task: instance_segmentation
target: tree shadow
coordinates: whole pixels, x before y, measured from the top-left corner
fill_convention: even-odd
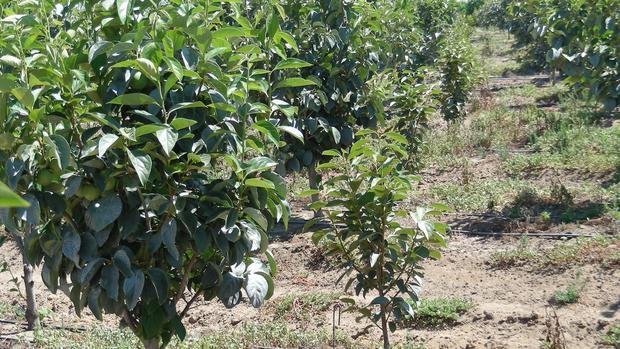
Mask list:
[[[614,303],[611,304],[603,311],[601,313],[602,316],[608,318],[613,318],[616,312],[618,312],[620,309],[620,299]]]
[[[602,203],[587,200],[575,203],[572,196],[564,186],[553,184],[550,197],[541,197],[537,192],[530,188],[523,189],[512,202],[504,208],[502,212],[505,216],[510,217],[515,219],[526,220],[546,225],[565,223],[573,223],[603,216],[606,211],[606,205]]]

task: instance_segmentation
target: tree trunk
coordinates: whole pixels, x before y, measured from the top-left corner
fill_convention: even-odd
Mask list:
[[[316,170],[316,162],[313,162],[308,168],[308,174],[309,188],[313,190],[318,190],[318,176]],[[320,199],[319,194],[313,194],[311,197],[312,202],[316,202]],[[315,212],[315,217],[322,217],[323,213],[322,214],[322,210],[317,210],[319,211]]]
[[[382,315],[381,320],[382,324],[383,346],[384,349],[388,349],[390,348],[389,339],[389,332],[386,313],[385,305],[382,305]]]
[[[145,349],[160,349],[160,342],[159,338],[154,338],[156,339],[141,339],[143,345]]]
[[[26,306],[25,317],[27,321],[29,331],[30,330],[35,330],[40,328],[40,324],[37,305],[35,296],[34,291],[34,269],[28,260],[25,254],[24,250],[22,254],[23,266],[23,276],[26,300]]]

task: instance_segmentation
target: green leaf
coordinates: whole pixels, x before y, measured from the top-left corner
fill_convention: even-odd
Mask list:
[[[21,207],[28,207],[29,203],[21,198],[20,196],[11,191],[9,187],[1,181],[0,183],[0,208]]]
[[[70,159],[70,147],[67,141],[64,137],[60,135],[55,134],[48,137],[44,137],[44,140],[48,147],[52,150],[53,154],[57,161],[58,165],[62,170],[66,169],[69,165]]]
[[[131,13],[133,4],[133,0],[116,0],[117,13],[121,23],[125,25],[127,18]]]
[[[384,305],[389,303],[390,302],[388,298],[380,296],[375,298],[374,298],[370,304],[373,305],[377,304],[378,305]]]
[[[17,57],[10,55],[4,55],[0,57],[0,63],[1,63],[12,66],[13,67],[19,68],[21,64],[21,60]]]
[[[40,205],[38,199],[34,195],[30,194],[24,194],[23,198],[29,205],[22,208],[17,208],[15,212],[17,217],[22,220],[30,224],[35,225],[39,224],[41,217],[41,212]]]
[[[132,151],[127,148],[127,153],[129,157],[131,163],[137,174],[142,185],[145,186],[148,181],[149,176],[152,168],[152,161],[150,156],[140,151]]]
[[[169,156],[175,145],[178,139],[178,134],[173,128],[167,127],[168,128],[161,129],[155,132],[156,137],[162,146],[165,154]]]
[[[296,128],[289,126],[278,126],[278,129],[287,133],[298,140],[303,144],[304,142],[304,137],[301,131]]]
[[[282,60],[277,64],[273,70],[292,69],[308,67],[312,66],[313,65],[309,63],[300,59],[294,58],[288,58],[283,60]]]
[[[35,101],[35,97],[29,89],[21,87],[20,87],[12,89],[12,93],[15,97],[24,107],[30,111],[32,111],[34,106]]]
[[[15,81],[11,80],[6,77],[2,76],[0,76],[0,93],[7,93],[18,87],[18,85]]]
[[[108,297],[109,298],[115,301],[119,300],[118,299],[119,279],[119,272],[118,268],[112,265],[108,265],[103,268],[101,274],[101,285],[105,291]]]
[[[111,195],[106,197],[105,197],[91,203],[85,213],[85,221],[87,226],[95,232],[99,232],[118,219],[123,209],[123,204],[120,198],[116,195]]]
[[[118,249],[112,258],[114,265],[126,278],[132,277],[134,273],[131,266],[131,262],[129,257],[125,251],[121,249]]]
[[[125,279],[123,286],[123,291],[125,295],[125,299],[128,310],[132,311],[137,304],[141,295],[144,285],[144,275],[142,271],[136,270],[131,277]]]
[[[80,284],[85,285],[89,283],[90,281],[99,270],[105,260],[102,258],[97,258],[88,262],[85,267],[81,270],[80,275]]]
[[[256,187],[270,189],[275,189],[274,183],[270,181],[264,179],[256,178],[249,178],[243,183],[247,186],[252,187]]]
[[[260,120],[252,125],[253,129],[254,128],[266,136],[272,143],[277,144],[279,143],[279,134],[275,126],[270,122],[266,120]]]
[[[151,268],[147,273],[153,285],[157,295],[158,300],[160,305],[164,304],[168,298],[169,280],[168,276],[162,269],[156,268]]]
[[[195,120],[183,118],[175,118],[170,124],[171,126],[177,130],[179,130],[190,127],[196,124],[198,122]],[[190,103],[193,104],[195,103]]]
[[[253,158],[243,165],[243,166],[246,171],[248,175],[255,172],[261,172],[269,169],[277,165],[278,163],[267,157],[260,156]]]
[[[77,266],[79,266],[79,255],[78,255],[80,248],[81,244],[81,240],[80,235],[71,228],[69,228],[64,231],[62,239],[62,250],[63,254]]]
[[[177,223],[175,219],[169,219],[162,224],[161,228],[162,240],[167,251],[170,256],[174,261],[179,262],[180,260],[180,255],[178,249],[176,245]]]
[[[182,81],[183,79],[183,68],[180,62],[178,62],[175,58],[167,57],[163,57],[166,62],[170,70],[174,75],[177,79],[178,81]]]
[[[317,85],[314,81],[302,78],[296,77],[294,78],[288,78],[279,82],[276,86],[275,89],[290,87],[299,87]]]
[[[392,140],[405,145],[409,143],[406,138],[406,137],[396,132],[389,132],[385,133],[385,137],[386,136]]]
[[[199,101],[195,102],[185,102],[179,103],[173,106],[173,107],[167,112],[172,113],[179,110],[193,108],[207,108],[207,107],[203,102]],[[196,121],[192,120],[189,120],[195,122],[193,123],[196,123]],[[188,120],[190,119],[181,119],[183,120]],[[176,120],[182,118],[177,118]],[[173,122],[174,123],[174,119]]]
[[[96,58],[100,55],[104,53],[110,48],[113,46],[113,43],[106,41],[99,41],[92,46],[90,47],[88,55],[88,62],[91,63]]]
[[[101,159],[102,158],[110,147],[119,139],[119,137],[113,134],[106,134],[100,138],[98,145],[98,155]]]
[[[151,97],[142,93],[131,93],[127,94],[121,95],[113,99],[109,102],[110,104],[125,105],[133,106],[146,105],[159,105],[157,101]]]
[[[322,152],[322,155],[325,156],[337,157],[341,155],[337,150],[326,150]]]
[[[260,210],[250,207],[245,207],[242,211],[251,217],[254,222],[260,226],[263,231],[266,231],[268,227],[268,223],[267,220]]]
[[[267,295],[270,287],[268,280],[267,281],[268,276],[263,273],[251,273],[245,278],[243,286],[245,290],[249,300],[253,307],[257,308],[261,306],[267,298]]]
[[[89,290],[88,299],[88,306],[91,311],[95,317],[95,318],[99,320],[103,320],[102,315],[100,298],[101,292],[101,288],[99,287],[94,287]]]
[[[135,136],[138,137],[154,133],[160,130],[164,129],[168,127],[166,124],[147,124],[141,126],[136,129]]]
[[[154,82],[158,83],[159,79],[159,76],[158,71],[153,62],[148,59],[144,58],[137,58],[135,61],[137,65],[139,70],[143,73],[151,80]]]

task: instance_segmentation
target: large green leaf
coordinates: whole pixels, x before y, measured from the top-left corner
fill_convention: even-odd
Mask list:
[[[113,134],[106,134],[100,138],[98,145],[98,154],[100,158],[102,158],[110,147],[119,139],[119,137]]]
[[[21,198],[20,196],[16,194],[12,191],[2,182],[0,182],[0,208],[21,207],[28,207],[29,203]]]
[[[51,149],[57,161],[60,168],[64,170],[69,166],[71,153],[70,152],[70,147],[66,139],[60,135],[55,134],[48,137],[44,137],[44,140],[49,148]]]
[[[294,58],[288,58],[283,60],[282,60],[276,64],[274,70],[291,69],[309,67],[313,65],[309,63],[300,59]]]
[[[176,143],[178,139],[178,134],[175,130],[170,127],[166,127],[155,132],[156,137],[160,143],[166,155],[169,156]]]
[[[163,223],[161,228],[162,240],[167,251],[170,256],[173,260],[178,262],[180,258],[180,254],[176,245],[177,223],[175,219],[169,219]]]
[[[140,151],[132,151],[128,149],[127,152],[128,156],[133,167],[137,174],[140,181],[144,187],[148,181],[149,176],[152,168],[152,161],[150,156]]]
[[[121,214],[123,209],[123,204],[120,198],[116,195],[111,195],[92,202],[91,202],[84,216],[87,226],[94,231],[97,232],[102,230],[117,220]]]
[[[122,24],[126,24],[127,18],[131,13],[132,12],[133,0],[116,0],[116,4],[117,12],[119,18]]]
[[[268,280],[267,281],[268,276],[262,273],[252,273],[247,276],[244,283],[244,288],[250,301],[253,306],[257,308],[261,306],[264,302],[269,292],[270,286]]]
[[[79,254],[81,244],[81,240],[80,235],[71,228],[67,228],[63,233],[62,241],[63,245],[62,246],[62,250],[63,254],[73,262],[77,266],[79,266],[79,257],[78,252]]]
[[[157,105],[159,104],[156,100],[149,96],[141,93],[130,93],[128,94],[120,95],[113,99],[108,103],[112,104],[125,105],[131,106],[148,105]]]
[[[143,290],[144,286],[144,273],[140,270],[135,270],[132,276],[128,278],[125,278],[123,285],[123,292],[125,296],[125,300],[128,310],[133,310],[136,306],[139,300]]]
[[[275,189],[274,183],[268,180],[259,178],[249,178],[243,183],[247,186],[252,187],[256,187],[270,189]]]
[[[290,126],[278,126],[278,129],[287,133],[292,136],[298,140],[303,144],[304,142],[304,137],[302,133],[302,132],[295,128]]]
[[[159,304],[164,304],[168,298],[169,279],[167,274],[161,269],[157,268],[151,268],[147,273],[150,279],[157,294],[157,299],[158,297]]]
[[[103,268],[101,272],[101,285],[104,290],[109,298],[113,300],[118,300],[119,280],[119,269],[112,265],[108,265]]]
[[[300,87],[317,85],[314,81],[302,78],[297,77],[295,78],[288,78],[278,83],[275,88],[277,89],[281,88],[294,87]]]

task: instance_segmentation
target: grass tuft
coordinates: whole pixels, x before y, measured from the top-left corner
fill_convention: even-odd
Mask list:
[[[288,294],[274,301],[275,307],[275,319],[292,318],[300,320],[306,320],[312,315],[328,310],[333,303],[340,297],[341,293],[335,292],[322,292],[319,291],[300,294]]]
[[[602,338],[603,343],[616,349],[620,349],[620,325],[616,325],[610,327],[607,332]]]
[[[414,309],[415,315],[413,319],[406,322],[406,325],[417,328],[439,328],[454,325],[462,315],[475,306],[472,302],[458,298],[434,298],[432,299],[423,299]]]

